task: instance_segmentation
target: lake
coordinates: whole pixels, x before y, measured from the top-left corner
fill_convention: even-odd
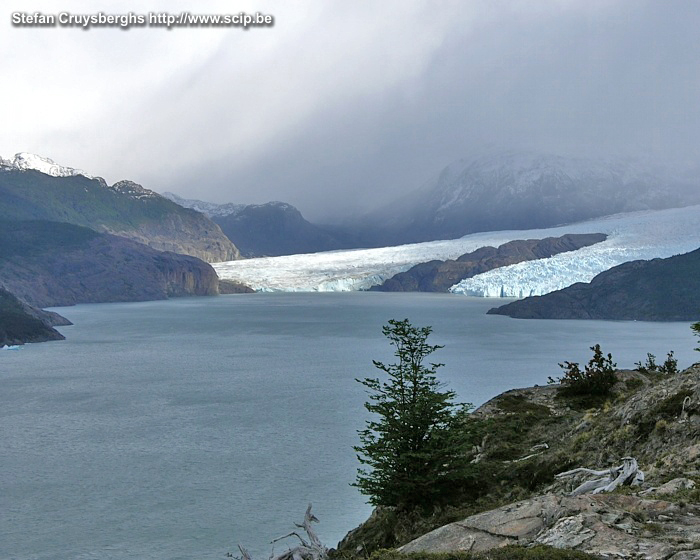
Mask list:
[[[320,522],[316,529],[326,545],[332,546],[372,511],[358,491],[351,486],[358,465],[352,448],[366,418],[364,389],[354,378],[375,375],[372,359],[392,361],[392,350],[380,332],[387,320],[409,318],[416,326],[433,325],[432,343],[446,345],[433,356],[445,364],[440,377],[462,402],[479,404],[507,389],[545,383],[548,377],[562,374],[556,363],[566,360],[585,362],[592,356],[588,347],[598,342],[624,368],[654,352],[660,359],[673,348],[682,368],[697,360],[696,343],[687,323],[571,321],[527,321],[484,315],[487,309],[505,301],[438,294],[349,293],[251,294],[138,303],[83,305],[57,310],[76,324],[62,329],[67,341],[28,345],[17,352],[0,352],[0,557],[11,559],[220,559],[244,544],[257,560],[266,560],[271,552],[270,540],[291,531],[310,501]]]

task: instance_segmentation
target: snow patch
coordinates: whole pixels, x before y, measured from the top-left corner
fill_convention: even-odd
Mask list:
[[[25,152],[16,153],[13,160],[0,158],[0,165],[10,168],[23,171],[30,170],[34,170],[55,177],[67,177],[81,175],[91,179],[95,178],[81,170],[59,165],[49,158]]]

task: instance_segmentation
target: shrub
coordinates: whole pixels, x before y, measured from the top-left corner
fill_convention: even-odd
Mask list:
[[[647,353],[647,359],[645,365],[640,362],[635,363],[636,369],[641,373],[647,374],[652,373],[673,374],[678,373],[678,362],[674,355],[674,351],[669,351],[663,364],[659,365],[656,362],[656,356],[651,353]]]
[[[604,396],[609,394],[617,379],[615,372],[617,364],[613,362],[611,354],[604,355],[599,344],[589,348],[595,353],[582,372],[578,363],[566,361],[558,365],[565,371],[564,376],[556,379],[549,377],[549,383],[561,383],[561,393],[566,396],[585,396],[589,395]]]

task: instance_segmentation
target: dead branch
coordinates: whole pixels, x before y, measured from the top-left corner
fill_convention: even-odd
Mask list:
[[[311,525],[312,522],[318,522],[318,520],[311,512],[312,504],[309,504],[305,513],[304,520],[301,524],[295,523],[298,528],[304,529],[308,538],[308,543],[298,532],[293,531],[286,535],[273,539],[272,543],[294,536],[298,538],[301,544],[282,553],[276,556],[271,556],[270,560],[328,560],[328,550],[321,542],[316,533]],[[252,558],[246,549],[239,545],[237,545],[242,555],[241,560],[252,560]]]
[[[611,492],[621,485],[636,485],[641,484],[644,480],[644,473],[638,469],[638,464],[635,458],[631,457],[624,457],[622,465],[605,470],[595,470],[587,468],[579,468],[557,474],[555,478],[564,478],[581,473],[592,475],[600,478],[585,481],[571,492],[570,495],[574,496],[587,493],[591,493],[595,494],[605,492]]]

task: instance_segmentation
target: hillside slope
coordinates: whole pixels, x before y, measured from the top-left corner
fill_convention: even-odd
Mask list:
[[[210,262],[228,261],[240,258],[238,250],[212,221],[194,210],[183,208],[161,196],[130,181],[121,181],[109,187],[102,179],[66,172],[46,164],[46,160],[35,156],[35,160],[46,165],[33,164],[39,171],[17,159],[13,161],[0,160],[0,220],[45,220],[70,223],[136,240],[158,250],[171,251],[194,256]],[[56,176],[47,174],[53,171]]]
[[[249,257],[293,255],[355,247],[347,237],[331,233],[322,227],[308,222],[297,208],[289,204],[281,202],[270,202],[263,204],[217,204],[191,199],[185,199],[167,191],[164,196],[184,207],[191,208],[204,213],[220,226],[225,235],[238,247],[243,255]]]
[[[462,425],[475,443],[470,453],[472,470],[456,488],[451,502],[432,511],[403,514],[390,508],[378,508],[364,524],[349,533],[338,546],[339,556],[364,556],[379,548],[401,546],[401,552],[428,552],[481,551],[509,545],[526,546],[540,544],[585,552],[605,559],[634,560],[696,560],[700,555],[700,363],[681,372],[664,375],[625,370],[617,372],[618,382],[609,398],[561,397],[555,384],[507,391],[488,402],[467,417]],[[554,478],[559,473],[580,467],[604,470],[619,465],[629,456],[635,457],[646,478],[640,487],[624,486],[614,493],[570,495],[586,477],[584,472],[568,478]]]

